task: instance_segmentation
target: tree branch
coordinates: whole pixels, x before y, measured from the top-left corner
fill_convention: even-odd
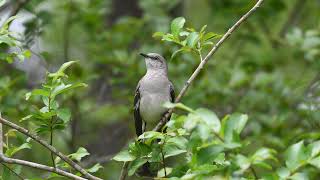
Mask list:
[[[77,180],[86,180],[86,179],[67,172],[57,168],[51,167],[44,165],[32,162],[22,160],[18,159],[10,158],[3,156],[5,155],[0,155],[0,161],[5,163],[12,164],[16,164],[29,167],[38,169],[55,173],[60,175],[66,177]]]
[[[119,179],[120,180],[125,180],[128,173],[127,174],[128,170],[129,162],[125,162],[123,165]]]
[[[53,153],[58,156],[64,161],[67,163],[73,168],[78,171],[85,177],[89,179],[96,180],[103,180],[99,178],[94,176],[89,173],[84,169],[65,155],[58,151],[55,147],[51,146],[45,141],[43,140],[38,136],[29,132],[30,131],[13,123],[1,117],[0,118],[0,123],[1,123],[14,129],[15,129],[20,132],[31,138],[46,148]]]
[[[240,25],[242,23],[254,12],[255,12],[258,7],[262,4],[263,0],[258,0],[256,4],[245,14],[225,33],[222,37],[213,47],[206,56],[200,63],[196,69],[187,81],[177,97],[174,103],[178,103],[185,94],[190,85],[198,75],[200,73],[204,66],[208,61],[224,42]],[[173,108],[168,110],[168,111],[165,115],[153,130],[154,131],[160,131],[166,123],[167,122],[169,117],[172,113],[173,112]],[[119,180],[125,180],[127,174],[129,162],[125,162],[123,166]]]
[[[279,33],[279,36],[283,38],[286,34],[290,28],[292,26],[296,24],[300,16],[301,12],[303,8],[306,3],[306,1],[304,0],[297,0],[293,8],[289,14],[289,16],[287,20],[282,27]]]
[[[175,101],[175,103],[179,102],[186,92],[190,85],[198,75],[200,73],[204,66],[213,55],[220,47],[225,41],[240,25],[242,23],[254,12],[255,12],[258,7],[260,7],[260,6],[263,1],[264,0],[259,0],[252,8],[235,23],[223,36],[213,47],[206,56],[200,63],[196,69],[187,81],[177,97]],[[153,130],[154,131],[160,131],[165,124],[166,124],[168,117],[172,114],[173,110],[174,109],[170,109]]]

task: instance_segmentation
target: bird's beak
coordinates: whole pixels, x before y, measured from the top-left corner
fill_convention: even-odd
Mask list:
[[[150,56],[146,55],[148,54],[140,53],[140,55],[146,58],[150,58]]]

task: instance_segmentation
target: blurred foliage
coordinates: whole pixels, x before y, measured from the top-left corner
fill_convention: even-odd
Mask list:
[[[35,107],[45,107],[41,98],[36,96],[26,102],[25,94],[42,88],[48,79],[44,80],[34,88],[32,76],[14,66],[20,61],[13,62],[15,58],[25,59],[24,64],[36,58],[40,59],[49,72],[56,72],[62,64],[73,59],[79,59],[79,63],[66,71],[68,75],[64,85],[77,82],[85,82],[89,87],[68,92],[57,97],[60,107],[71,109],[63,113],[62,119],[69,120],[68,125],[54,134],[56,147],[67,155],[79,151],[86,155],[81,147],[85,147],[91,155],[82,157],[82,162],[99,160],[106,156],[114,155],[126,146],[128,139],[134,136],[132,105],[135,86],[145,71],[144,63],[138,55],[139,52],[158,52],[168,59],[170,79],[174,82],[175,89],[179,90],[199,63],[198,42],[202,27],[206,24],[206,33],[222,34],[245,12],[253,5],[255,1],[217,0],[201,0],[197,1],[165,0],[158,1],[142,0],[132,1],[132,8],[134,3],[139,7],[136,13],[129,13],[133,8],[114,9],[116,0],[69,0],[65,1],[31,0],[22,8],[21,15],[30,15],[23,24],[25,31],[20,34],[11,31],[5,24],[1,25],[0,36],[0,109],[3,116],[34,131],[40,126],[29,120],[18,122],[23,118],[35,112]],[[259,178],[280,179],[314,179],[318,178],[319,159],[317,151],[318,146],[320,122],[319,27],[319,1],[307,1],[298,9],[293,8],[297,1],[287,0],[270,0],[264,2],[261,8],[240,27],[207,64],[190,88],[182,102],[195,110],[185,115],[175,116],[168,126],[168,133],[155,135],[162,143],[151,143],[153,134],[141,138],[150,139],[146,146],[156,146],[155,151],[170,145],[164,143],[171,139],[180,143],[166,149],[175,156],[166,157],[171,169],[166,169],[170,177],[181,177],[185,175],[202,177],[216,175],[216,178],[227,176],[253,178],[252,167]],[[50,155],[37,144],[18,133],[14,133],[7,144],[9,154],[25,159],[51,165]],[[107,161],[96,175],[105,179],[117,179],[121,168],[121,162]],[[25,178],[40,177],[41,172],[18,166],[10,165],[13,170]],[[174,36],[179,32],[179,43],[157,41],[158,37],[152,38],[155,32],[166,32],[160,35],[163,40],[168,33]],[[246,120],[235,134],[232,127],[225,135],[225,127],[238,125],[245,116],[241,114],[247,114],[250,120]],[[227,146],[217,139],[213,131],[232,143],[236,142],[237,146]],[[142,154],[132,154],[130,161],[145,160]],[[3,167],[3,179],[9,179],[15,176]],[[220,130],[209,128],[217,127],[205,123],[208,117],[210,122],[221,125]],[[177,17],[184,16],[187,21],[177,19],[173,26],[170,22]],[[288,26],[284,37],[279,34],[284,26]],[[142,144],[138,142],[128,148],[132,150]],[[183,48],[197,53],[180,52]],[[206,157],[207,151],[213,153],[212,157]],[[118,11],[123,13],[118,17],[113,16]],[[207,52],[208,47],[204,47],[202,56]],[[5,129],[7,134],[13,134],[10,129]],[[182,43],[188,37],[190,43]],[[192,123],[194,119],[200,123],[196,125]],[[175,131],[182,130],[185,134],[180,134]],[[189,33],[184,35],[180,37],[182,31]],[[209,41],[214,42],[219,38],[214,38]],[[211,115],[198,115],[199,112]],[[129,14],[140,14],[135,17]],[[236,121],[228,125],[228,121]],[[174,124],[180,121],[180,126]],[[161,170],[159,176],[165,173]],[[155,170],[159,164],[155,163]],[[51,177],[57,179],[62,177]]]

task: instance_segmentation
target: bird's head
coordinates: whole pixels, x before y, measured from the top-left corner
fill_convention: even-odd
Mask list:
[[[149,69],[152,70],[156,70],[160,69],[167,70],[167,64],[165,58],[160,55],[156,53],[149,53],[147,54],[141,53],[139,54],[145,58],[145,60],[146,66],[149,71]]]

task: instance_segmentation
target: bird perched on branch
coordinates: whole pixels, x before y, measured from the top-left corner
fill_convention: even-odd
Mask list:
[[[168,78],[168,69],[166,61],[161,55],[154,53],[145,54],[141,53],[139,54],[145,58],[145,61],[147,70],[146,74],[142,77],[137,86],[135,94],[134,103],[134,114],[136,133],[138,137],[144,132],[148,130],[152,130],[159,121],[160,121],[167,111],[167,108],[163,107],[163,104],[168,101],[173,103],[175,97],[173,84],[171,82]]]
[[[166,101],[173,102],[175,97],[173,84],[171,82],[168,78],[168,69],[166,60],[160,55],[155,53],[150,53],[146,54],[140,53],[140,55],[144,57],[146,65],[147,70],[146,74],[142,77],[137,86],[134,99],[134,111],[135,127],[137,136],[139,136],[146,131],[152,130],[165,114],[168,109],[162,106]],[[148,163],[147,162],[142,168],[144,172],[139,174],[149,174]]]

